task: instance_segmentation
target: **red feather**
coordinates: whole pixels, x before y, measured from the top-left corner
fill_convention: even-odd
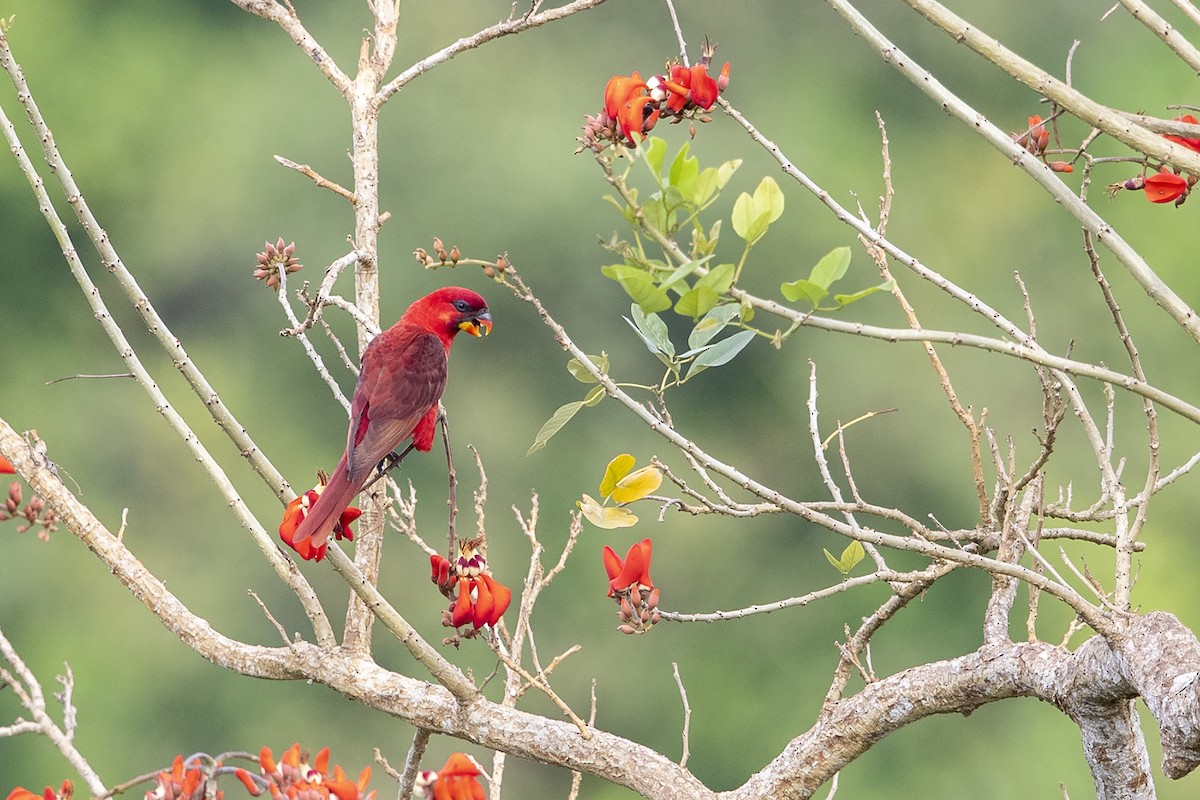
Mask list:
[[[460,287],[444,287],[414,302],[395,325],[378,335],[364,350],[359,377],[353,395],[346,450],[316,503],[296,530],[293,546],[311,538],[313,550],[326,542],[343,512],[371,476],[379,462],[412,436],[415,448],[427,452],[432,446],[438,403],[446,386],[447,361],[453,338],[462,329],[479,336],[491,330],[491,318],[482,296]]]

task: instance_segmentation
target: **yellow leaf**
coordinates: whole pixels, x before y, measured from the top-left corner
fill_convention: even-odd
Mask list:
[[[613,501],[622,504],[641,499],[651,494],[658,489],[662,482],[663,474],[656,466],[646,466],[620,479],[617,483],[611,494]]]
[[[594,525],[603,529],[612,529],[632,526],[638,521],[638,517],[625,509],[618,507],[603,507],[591,496],[584,494],[577,504],[584,516]]]
[[[619,455],[610,461],[606,468],[604,476],[599,487],[601,497],[607,498],[613,491],[618,481],[625,477],[633,467],[635,460],[633,456],[627,453]]]

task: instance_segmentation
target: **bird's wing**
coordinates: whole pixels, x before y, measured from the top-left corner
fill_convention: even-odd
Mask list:
[[[447,359],[445,346],[434,333],[405,326],[389,330],[372,341],[363,357],[363,364],[355,390],[347,447],[347,467],[351,481],[361,483],[378,462],[410,436],[421,419],[440,399],[446,385]]]

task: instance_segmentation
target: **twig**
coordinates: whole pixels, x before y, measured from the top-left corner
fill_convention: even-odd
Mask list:
[[[358,198],[350,191],[338,184],[323,177],[307,164],[300,164],[279,155],[274,155],[275,160],[283,166],[296,171],[310,178],[318,187],[330,190],[343,197],[353,205],[358,205]]]
[[[9,687],[33,719],[29,722],[0,728],[0,737],[35,732],[46,736],[84,780],[93,795],[99,795],[107,791],[104,783],[72,741],[75,724],[75,712],[71,700],[72,677],[67,666],[67,674],[63,679],[64,728],[60,728],[48,714],[45,700],[40,684],[5,635],[0,630],[0,656],[12,667],[13,673],[0,669],[0,678],[9,683]]]
[[[542,12],[504,21],[482,30],[471,36],[462,38],[407,68],[379,90],[374,99],[375,104],[380,105],[415,78],[458,55],[478,47],[497,38],[518,33],[525,30],[568,17],[574,14],[601,5],[605,0],[574,0],[568,4]]]
[[[678,663],[672,662],[673,673],[680,695],[684,713],[682,731],[682,753],[679,763],[681,767],[686,767],[690,754],[689,740],[690,732],[691,710],[687,694],[680,675]]]
[[[248,593],[260,607],[265,616],[268,620],[276,629],[280,635],[283,642],[286,645],[290,644],[290,640],[286,631],[283,627],[273,615],[259,596],[253,589],[247,589]]]
[[[57,378],[46,381],[44,385],[50,385],[70,380],[81,379],[100,379],[123,378],[137,378],[131,371],[126,373],[104,374],[79,374]]]
[[[553,690],[547,683],[535,677],[519,664],[493,639],[490,643],[493,651],[506,667],[519,675],[534,686],[549,698],[579,730],[582,738],[590,739],[592,734],[588,727]]]

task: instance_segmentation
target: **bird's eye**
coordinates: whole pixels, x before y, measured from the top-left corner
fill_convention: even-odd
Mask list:
[[[466,300],[460,299],[453,302],[453,304],[457,311],[465,313],[471,310],[470,304]]]

